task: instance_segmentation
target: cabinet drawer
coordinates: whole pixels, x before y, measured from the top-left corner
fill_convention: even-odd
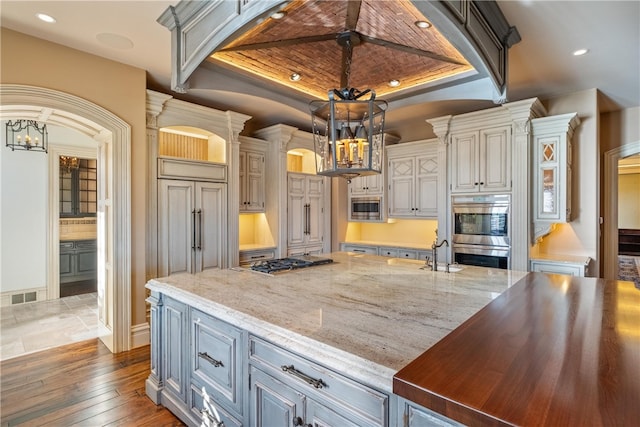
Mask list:
[[[82,241],[77,241],[75,242],[76,246],[76,249],[81,250],[96,250],[97,248],[97,241],[95,240],[80,240]]]
[[[399,251],[397,248],[381,247],[379,249],[379,255],[390,257],[398,257]]]
[[[240,264],[248,264],[253,262],[273,259],[275,256],[275,249],[268,249],[266,250],[260,250],[244,251],[240,252],[239,256]]]
[[[242,404],[241,381],[243,369],[241,360],[243,331],[195,309],[192,309],[191,316],[192,345],[191,364],[192,368],[191,373],[192,380],[205,387],[206,392],[215,400],[240,414],[242,413]]]
[[[400,249],[398,252],[398,256],[399,258],[412,259],[417,259],[418,253],[417,251],[408,249]]]
[[[224,427],[242,427],[242,422],[237,419],[214,401],[207,393],[203,394],[202,388],[191,385],[189,402],[191,413],[198,421],[202,421],[200,425],[204,426],[215,425],[212,421],[222,421]],[[219,420],[215,418],[215,413],[217,412]]]
[[[584,277],[585,275],[585,268],[583,265],[566,263],[540,262],[538,261],[531,261],[531,271],[536,272],[559,274],[571,275],[575,276]]]
[[[72,251],[74,250],[75,242],[71,241],[67,241],[65,242],[60,242],[60,252],[62,253],[68,251]]]
[[[356,415],[362,421],[358,425],[377,426],[386,426],[388,403],[388,396],[364,385],[349,379],[326,368],[255,337],[249,337],[249,352],[250,362],[272,369],[277,377],[299,389],[303,389],[305,393],[311,393],[328,400],[337,408],[342,407],[346,413]],[[317,380],[317,388],[308,381]],[[283,368],[287,368],[286,372]]]
[[[425,261],[428,259],[431,259],[432,255],[432,253],[433,252],[429,251],[419,250],[421,251],[417,251],[416,258],[416,259],[420,260]]]
[[[378,254],[378,248],[374,246],[368,246],[353,244],[346,243],[342,243],[341,251],[342,251],[376,255]]]

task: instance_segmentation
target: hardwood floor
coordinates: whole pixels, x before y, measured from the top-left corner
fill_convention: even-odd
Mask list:
[[[145,380],[149,374],[149,345],[119,354],[112,354],[97,338],[10,359],[0,363],[0,426],[137,426],[185,426],[174,415],[163,407],[155,405],[145,394]]]

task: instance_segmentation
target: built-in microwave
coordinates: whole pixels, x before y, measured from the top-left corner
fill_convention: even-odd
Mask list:
[[[369,196],[367,197],[351,197],[350,200],[349,212],[350,216],[350,221],[381,221],[383,217],[383,212],[382,197],[373,197]]]

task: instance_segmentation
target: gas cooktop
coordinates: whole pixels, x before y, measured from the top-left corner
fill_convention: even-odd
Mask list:
[[[270,274],[285,271],[332,263],[333,259],[305,255],[307,256],[300,256],[269,260],[259,261],[251,264],[250,269],[256,271]]]

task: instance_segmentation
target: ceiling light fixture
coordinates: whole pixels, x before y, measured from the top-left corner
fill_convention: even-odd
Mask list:
[[[393,79],[389,81],[388,84],[390,87],[398,87],[400,85],[400,81],[396,79]]]
[[[338,35],[337,41],[343,48],[343,68],[341,82],[343,89],[333,89],[328,92],[328,101],[312,101],[310,105],[316,162],[316,174],[326,176],[340,176],[350,181],[354,177],[381,173],[383,162],[384,136],[384,120],[387,102],[375,99],[375,91],[368,89],[362,91],[349,87],[349,79],[353,45],[358,45],[360,41],[359,35],[351,30]]]
[[[79,169],[79,160],[77,157],[63,156],[61,155],[59,158],[59,166],[62,171],[67,174],[71,172],[72,170]]]
[[[290,80],[295,82],[300,80],[302,76],[298,73],[295,72],[291,74],[289,78]]]
[[[49,23],[56,23],[56,19],[49,15],[44,13],[37,13],[36,16],[39,19],[44,22]]]
[[[414,23],[415,26],[422,29],[426,29],[431,27],[431,23],[430,23],[426,21],[419,20]]]
[[[574,51],[573,54],[575,56],[580,56],[584,55],[589,52],[589,51],[590,50],[582,48],[584,49],[579,49]]]
[[[6,122],[6,146],[11,148],[12,151],[17,150],[38,151],[47,152],[48,140],[48,135],[47,128],[45,123],[40,124],[33,120],[17,120]]]

